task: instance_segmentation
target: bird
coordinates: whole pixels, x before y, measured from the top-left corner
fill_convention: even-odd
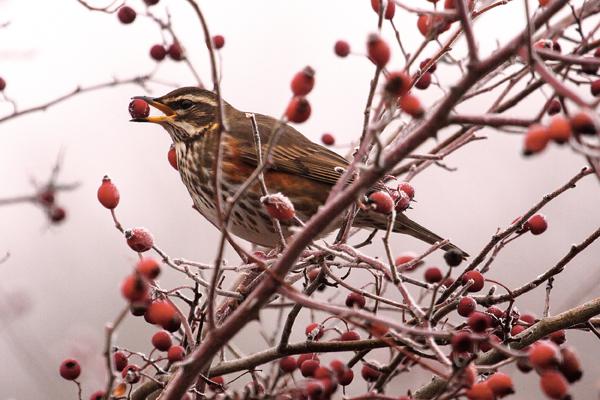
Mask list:
[[[225,128],[221,135],[221,188],[222,204],[238,190],[256,169],[259,164],[259,157],[265,155],[270,137],[277,131],[277,140],[271,150],[269,162],[263,174],[267,190],[271,193],[281,193],[292,202],[297,218],[304,222],[309,220],[326,201],[330,192],[350,163],[347,159],[323,146],[313,142],[284,121],[265,115],[254,113],[262,151],[258,153],[251,119],[246,114],[222,100],[222,114]],[[133,118],[133,122],[148,122],[160,125],[168,132],[174,144],[178,169],[182,180],[192,199],[194,208],[219,229],[214,178],[216,165],[215,160],[219,143],[219,102],[215,92],[197,87],[181,87],[160,97],[136,96],[132,99],[141,99],[164,114],[160,115]],[[276,248],[280,242],[280,236],[261,200],[264,194],[258,182],[251,184],[234,205],[228,227],[231,233],[254,244],[268,248]],[[403,213],[399,211],[394,222],[393,231],[407,234],[430,244],[442,241],[442,237],[413,221]],[[359,208],[353,223],[354,227],[386,230],[388,226],[388,216],[363,206]],[[281,221],[281,231],[285,237],[291,237],[297,228],[294,221]],[[468,254],[449,242],[441,249],[458,251],[464,258]],[[325,233],[329,233],[341,226],[341,218],[330,223]],[[379,182],[371,191],[385,187],[383,182]]]

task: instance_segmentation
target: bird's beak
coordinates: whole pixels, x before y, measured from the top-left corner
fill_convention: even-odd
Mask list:
[[[152,116],[141,118],[134,118],[130,120],[133,122],[146,122],[159,123],[167,121],[173,118],[176,114],[174,110],[173,110],[165,104],[164,104],[157,98],[153,98],[146,96],[136,96],[131,99],[141,99],[147,102],[151,106],[159,110],[164,113],[164,115]]]

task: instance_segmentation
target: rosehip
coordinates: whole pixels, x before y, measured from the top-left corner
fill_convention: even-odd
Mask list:
[[[524,155],[529,155],[540,152],[545,149],[550,139],[549,132],[543,125],[535,124],[530,126],[524,137],[524,141],[523,150]]]
[[[300,366],[300,368],[301,374],[305,377],[310,377],[314,375],[314,373],[320,365],[319,361],[315,359],[305,360]]]
[[[183,360],[185,356],[185,350],[182,346],[178,345],[174,345],[176,346],[171,346],[168,350],[167,355],[168,361],[171,363],[178,362]]]
[[[224,47],[225,44],[225,40],[224,36],[220,35],[215,35],[214,37],[213,35],[212,41],[214,48],[218,50]]]
[[[446,251],[443,256],[448,266],[453,267],[455,267],[459,265],[463,260],[463,256],[462,254],[459,250],[455,249],[451,249],[447,251]]]
[[[113,354],[113,358],[115,369],[120,372],[126,367],[128,363],[128,359],[126,355],[122,352],[118,351]]]
[[[395,71],[388,74],[387,79],[385,84],[384,89],[388,94],[396,97],[405,95],[408,91],[411,84],[411,80],[409,76],[405,73],[401,71]]]
[[[305,333],[307,337],[311,340],[316,340],[320,339],[323,335],[322,327],[320,324],[316,323],[312,323],[308,325],[307,325],[305,329]]]
[[[391,196],[387,192],[383,191],[376,191],[378,192],[371,193],[368,197],[368,202],[371,206],[373,210],[379,213],[387,214],[391,213],[394,208],[394,202]]]
[[[148,295],[149,290],[149,286],[147,282],[140,276],[136,274],[133,274],[126,277],[123,281],[121,287],[121,292],[124,298],[132,302],[136,302],[145,299]]]
[[[360,340],[361,338],[359,333],[353,330],[349,330],[341,334],[340,339],[342,341],[349,341]]]
[[[365,381],[369,382],[373,382],[377,380],[381,374],[381,372],[377,369],[368,364],[364,363],[361,369],[361,375]]]
[[[423,15],[419,15],[417,22],[417,27],[419,31],[424,37],[428,37],[431,31],[432,25],[432,17],[426,14],[421,14]]]
[[[170,165],[176,170],[178,170],[178,165],[176,151],[174,144],[171,144],[167,154],[167,158]]]
[[[462,281],[464,285],[470,280],[474,281],[472,285],[468,289],[469,292],[478,292],[483,288],[484,284],[484,278],[482,274],[478,271],[473,270],[469,271],[462,275]]]
[[[415,190],[413,186],[410,183],[406,182],[401,182],[398,186],[398,190],[403,192],[407,194],[411,200],[413,199],[415,194]]]
[[[292,122],[299,123],[305,122],[309,118],[311,114],[311,108],[310,104],[306,98],[302,97],[295,97],[291,99],[291,100],[286,109],[285,114],[288,120]]]
[[[152,337],[151,342],[156,349],[160,351],[168,351],[172,345],[172,341],[171,336],[168,331],[160,331],[155,333]]]
[[[567,142],[570,138],[572,134],[572,130],[571,126],[569,122],[563,115],[558,115],[552,118],[548,126],[548,133],[551,139],[558,143],[563,143]]]
[[[116,208],[119,203],[120,197],[119,192],[117,188],[112,182],[110,178],[106,175],[105,175],[99,188],[97,192],[97,197],[99,201],[104,207],[108,209],[112,209]]]
[[[287,356],[282,358],[281,358],[279,362],[279,367],[283,372],[287,373],[291,373],[297,368],[297,364],[296,359],[292,356]]]
[[[394,17],[395,13],[395,2],[392,0],[386,0],[386,6],[384,14],[384,18],[390,20]],[[381,8],[381,4],[383,0],[371,0],[371,5],[374,11],[379,15]]]
[[[335,144],[335,137],[330,133],[325,133],[321,136],[321,140],[323,143],[324,144],[328,146],[331,146]]]
[[[293,205],[291,201],[287,197],[280,193],[275,193],[267,196],[263,196],[260,200],[270,216],[275,219],[282,221],[288,221],[294,218],[295,214],[295,210]]]
[[[454,334],[451,339],[451,345],[453,352],[460,353],[468,352],[472,351],[473,345],[473,341],[469,332],[465,330],[463,330]]]
[[[136,14],[137,15],[135,10],[128,6],[122,6],[118,11],[117,15],[120,22],[124,24],[129,24],[133,22],[136,18]]]
[[[375,34],[368,35],[367,44],[367,53],[369,58],[377,67],[382,68],[387,64],[390,58],[390,49],[388,45],[379,35]]]
[[[65,359],[60,365],[59,371],[62,378],[66,380],[74,380],[78,378],[81,372],[81,368],[77,360],[73,359]]]
[[[419,99],[414,94],[408,93],[399,98],[399,107],[405,112],[414,118],[418,119],[424,117],[425,111]]]
[[[415,87],[418,89],[423,90],[427,89],[430,85],[432,80],[432,75],[430,72],[426,72],[421,75],[421,76],[417,82],[415,83]]]
[[[156,278],[161,273],[159,262],[152,258],[142,258],[137,262],[136,267],[137,272],[141,275],[151,280]]]
[[[442,281],[443,277],[443,275],[440,269],[436,267],[428,267],[424,273],[424,278],[426,282],[431,283],[437,283]]]
[[[338,380],[339,384],[343,386],[347,386],[351,384],[353,380],[354,376],[352,369],[347,368],[341,375],[338,375]]]
[[[156,300],[150,304],[146,313],[153,324],[157,324],[163,326],[168,324],[177,314],[175,308],[169,302],[162,300]]]
[[[150,112],[150,108],[147,102],[141,99],[133,99],[129,104],[129,112],[132,118],[144,118],[148,116]]]
[[[156,44],[152,46],[150,50],[150,54],[151,58],[157,61],[161,61],[166,57],[167,51],[162,44]]]
[[[533,235],[537,235],[541,234],[545,232],[548,226],[547,220],[543,214],[535,214],[527,220],[525,224],[525,228],[529,230]]]
[[[464,317],[468,317],[469,315],[475,311],[477,303],[476,302],[473,298],[469,297],[463,297],[459,300],[458,304],[457,309],[458,314]]]
[[[362,294],[354,292],[352,292],[347,295],[345,302],[346,306],[351,307],[356,307],[361,309],[365,307],[366,302],[366,298]]]
[[[529,350],[528,355],[528,359],[531,365],[541,370],[558,366],[560,362],[560,352],[558,347],[552,342],[545,340],[534,343]]]
[[[499,308],[495,306],[491,306],[485,311],[489,314],[490,314],[499,319],[503,317],[504,317],[505,313]]]
[[[589,135],[593,135],[597,133],[596,127],[591,117],[587,113],[583,112],[579,112],[570,118],[570,123],[572,128],[574,132],[581,134]]]
[[[487,314],[479,312],[474,312],[469,315],[467,323],[469,327],[474,331],[472,332],[480,333],[485,332],[491,325],[491,318]]]
[[[175,60],[176,61],[180,61],[184,59],[184,54],[183,49],[179,43],[175,42],[169,46],[168,51],[167,51],[171,59]]]
[[[472,400],[494,400],[495,398],[494,393],[490,387],[488,386],[486,382],[477,382],[467,390],[466,395],[467,399]]]
[[[315,360],[319,361],[319,357],[316,354],[312,353],[304,353],[306,354],[301,354],[298,358],[297,366],[301,366],[305,361],[310,360]]]
[[[311,92],[314,86],[315,80],[315,73],[314,69],[308,66],[301,71],[295,74],[290,84],[292,92],[295,96],[304,96]]]
[[[133,228],[133,229],[125,231],[125,236],[127,243],[131,249],[137,252],[145,252],[151,249],[153,245],[153,238],[149,231],[144,228]]]
[[[335,43],[334,47],[334,51],[336,55],[342,58],[344,58],[348,56],[350,52],[350,47],[348,43],[343,40],[339,40]]]
[[[546,395],[552,399],[560,400],[565,398],[567,396],[569,387],[567,382],[563,376],[558,372],[549,370],[542,373],[540,381],[540,385],[543,391]]]

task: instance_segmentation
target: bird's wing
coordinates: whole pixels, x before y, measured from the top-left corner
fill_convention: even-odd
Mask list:
[[[322,146],[312,142],[288,124],[282,126],[278,136],[278,140],[271,153],[271,163],[269,167],[272,170],[294,174],[327,184],[334,185],[348,165],[348,161],[338,154]],[[259,165],[250,119],[246,118],[235,118],[229,124],[229,134],[234,136],[240,143],[238,150],[240,158],[245,162],[253,166]],[[269,138],[278,128],[279,122],[271,117],[256,114],[256,118],[261,140],[263,159],[268,147]]]

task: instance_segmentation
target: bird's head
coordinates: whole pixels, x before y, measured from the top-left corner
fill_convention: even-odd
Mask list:
[[[135,118],[130,121],[136,122],[150,122],[159,124],[165,128],[175,142],[191,140],[205,134],[209,130],[217,123],[217,110],[218,104],[216,96],[213,92],[195,87],[183,87],[170,92],[163,96],[155,98],[144,96],[137,96],[132,99],[141,99],[147,102],[151,106],[161,111],[163,115]]]

